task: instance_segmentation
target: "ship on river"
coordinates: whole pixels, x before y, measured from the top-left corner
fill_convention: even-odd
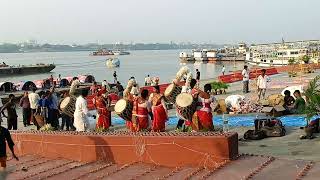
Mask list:
[[[0,76],[4,76],[21,75],[36,74],[43,73],[47,73],[52,71],[56,66],[53,64],[42,64],[28,65],[10,66],[4,63],[3,63],[1,64],[0,65]]]

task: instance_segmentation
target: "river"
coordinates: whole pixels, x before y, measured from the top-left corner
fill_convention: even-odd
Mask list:
[[[175,76],[176,72],[185,64],[181,64],[179,60],[179,52],[184,50],[146,50],[144,51],[131,51],[129,55],[119,56],[121,64],[119,68],[107,68],[105,64],[107,57],[99,56],[89,56],[90,52],[49,52],[27,53],[0,53],[0,62],[4,61],[7,65],[24,65],[40,63],[55,63],[57,66],[51,73],[43,74],[4,77],[0,78],[0,82],[6,81],[13,82],[32,80],[47,79],[52,73],[55,78],[60,74],[64,77],[88,74],[94,75],[97,81],[101,81],[105,79],[108,81],[113,81],[113,72],[116,71],[118,75],[118,79],[123,83],[126,83],[131,76],[135,77],[139,83],[143,83],[145,76],[149,75],[152,76],[158,76],[160,79],[160,83],[170,82]],[[242,69],[244,63],[240,62],[237,62],[236,67],[233,62],[226,62],[220,63],[190,64],[186,64],[195,74],[195,70],[199,69],[201,73],[201,79],[207,79],[214,78],[221,74],[222,65],[225,65],[226,69],[226,73],[230,71]]]

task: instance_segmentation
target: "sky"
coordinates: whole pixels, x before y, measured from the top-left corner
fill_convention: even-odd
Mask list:
[[[316,39],[320,39],[320,14],[319,10],[320,0],[0,0],[0,42],[6,42],[15,43],[33,39],[41,43],[73,44],[98,43],[119,43],[142,42],[146,43],[159,42],[171,42],[214,43],[218,44],[243,42],[252,43],[280,42],[282,37],[285,41]]]

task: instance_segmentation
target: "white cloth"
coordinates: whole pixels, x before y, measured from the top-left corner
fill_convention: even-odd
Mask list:
[[[222,73],[225,73],[225,69],[226,70],[224,66],[222,69]]]
[[[145,83],[150,84],[151,84],[152,80],[151,77],[146,77],[145,79]]]
[[[88,117],[92,115],[88,112],[87,103],[87,101],[81,96],[79,96],[76,101],[76,105],[75,106],[76,108],[74,114],[74,126],[76,129],[76,131],[85,131],[88,127],[89,122]]]
[[[0,107],[4,106],[3,105],[1,97],[0,100]],[[0,112],[0,114],[1,114],[1,113]]]
[[[249,71],[245,69],[244,68],[242,72],[243,80],[244,81],[249,81]]]
[[[266,89],[267,87],[267,82],[271,81],[270,80],[268,76],[266,74],[263,78],[262,75],[259,75],[259,76],[257,80],[257,87],[261,89]]]
[[[245,97],[241,95],[232,95],[228,96],[225,100],[225,103],[228,108],[235,108],[237,110],[241,109],[240,108],[240,102],[244,100]]]
[[[28,96],[30,104],[30,108],[33,109],[37,109],[38,105],[38,101],[40,100],[40,96],[36,93],[33,92],[28,95]]]
[[[77,86],[81,85],[80,84],[80,82],[77,78],[76,80],[72,81],[71,88],[70,86],[69,94],[72,95],[75,93]]]
[[[187,86],[182,86],[181,94],[182,93],[191,93],[191,89]]]
[[[109,82],[103,81],[102,82],[102,87],[106,87],[106,90],[109,91],[110,91],[110,87],[108,83]]]

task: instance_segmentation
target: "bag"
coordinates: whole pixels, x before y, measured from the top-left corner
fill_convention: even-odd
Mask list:
[[[262,128],[261,126],[261,131],[265,131],[264,132],[267,138],[268,137],[280,137],[285,135],[286,133],[286,131],[283,125],[282,124],[281,120],[273,119],[274,120],[270,120],[267,124],[266,122]]]
[[[260,140],[265,138],[266,136],[264,132],[264,131],[257,130],[259,131],[257,131],[253,130],[249,130],[245,132],[244,135],[244,139],[251,140]]]

